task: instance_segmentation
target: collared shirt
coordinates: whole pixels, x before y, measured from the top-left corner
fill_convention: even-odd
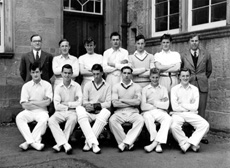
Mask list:
[[[131,86],[132,86],[133,82],[132,79],[129,84],[125,84],[121,79],[121,83],[120,81],[122,88],[123,86],[126,90],[127,89]]]
[[[166,53],[163,49],[162,51],[155,54],[155,62],[158,62],[162,64],[163,65],[167,65],[179,63],[181,62],[181,58],[179,53],[175,51],[170,51],[170,50],[167,52]]]
[[[25,102],[34,101],[41,101],[47,99],[45,98],[49,98],[52,102],[53,96],[52,87],[50,83],[46,81],[42,80],[38,83],[36,83],[32,80],[23,85],[21,92],[21,97],[20,102],[21,104]],[[40,109],[47,110],[46,108],[42,108]]]
[[[79,74],[79,64],[78,59],[74,56],[70,55],[69,54],[67,58],[66,58],[61,55],[57,56],[56,55],[53,59],[52,66],[53,71],[56,77],[57,77],[61,78],[61,74],[62,68],[65,64],[70,64],[72,66],[73,70],[73,78],[78,76]]]
[[[72,80],[69,86],[67,87],[62,83],[61,83],[55,88],[54,99],[54,105],[56,110],[59,111],[68,111],[66,110],[71,109],[73,110],[71,111],[76,111],[74,109],[80,105],[82,104],[82,95],[81,86],[77,83]],[[61,104],[63,102],[68,102],[68,106]]]
[[[197,87],[193,85],[189,84],[186,89],[180,84],[179,84],[175,86],[171,89],[171,103],[173,111],[180,112],[186,112],[190,111],[193,112],[198,113],[197,108],[198,110],[199,100],[199,92]]]
[[[120,75],[120,71],[122,67],[125,66],[129,65],[127,64],[121,64],[121,61],[126,60],[128,61],[128,51],[122,48],[120,48],[116,50],[112,49],[114,48],[109,48],[111,49],[108,49],[104,52],[103,57],[103,69],[105,73],[111,73],[111,71],[113,75]],[[115,67],[112,67],[107,64],[109,63],[114,63],[115,65]],[[119,71],[117,71],[118,69]]]
[[[84,69],[88,71],[91,71],[91,69],[94,64],[98,64],[102,65],[102,61],[103,59],[102,55],[94,53],[92,54],[90,54],[87,53],[79,57],[80,71],[84,78],[91,79],[93,80],[93,76],[84,76],[83,71],[83,70]],[[84,68],[82,69],[81,67],[82,67]]]
[[[198,49],[195,51],[191,49],[190,51],[192,55],[193,56],[194,56],[194,52],[196,52],[196,55],[198,58],[199,54],[199,49]]]
[[[142,111],[147,111],[155,109],[164,109],[164,110],[168,109],[169,104],[168,92],[167,89],[163,86],[159,85],[155,87],[154,87],[150,84],[143,88],[142,92],[142,96],[141,107]],[[160,100],[165,98],[167,98],[168,100],[166,101],[164,101]]]
[[[95,82],[93,81],[87,82],[84,88],[83,95],[83,104],[91,103],[92,104],[96,103],[100,103],[103,109],[104,108],[110,108],[111,104],[111,89],[110,85],[103,80],[101,84],[97,86]]]
[[[36,59],[37,52],[38,52],[39,59],[41,56],[41,50],[38,50],[40,51],[34,50],[33,51],[35,61]]]

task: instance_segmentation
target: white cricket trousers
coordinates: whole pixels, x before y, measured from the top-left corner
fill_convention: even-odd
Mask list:
[[[40,137],[45,133],[47,126],[47,122],[49,118],[48,111],[44,111],[38,110],[34,111],[24,110],[17,115],[16,119],[16,123],[19,130],[24,138],[28,144],[35,143],[41,143],[42,138]],[[38,122],[32,131],[31,133],[28,123],[32,122],[34,121]]]
[[[161,144],[165,144],[167,141],[168,136],[168,132],[170,128],[172,122],[172,118],[170,117],[166,111],[159,109],[155,109],[153,110],[147,111],[143,113],[142,112],[143,116],[148,132],[149,130],[150,137],[150,141],[154,141],[154,140],[160,143]],[[160,128],[157,133],[156,126],[155,122],[161,123],[160,124]]]
[[[64,145],[64,144],[68,143],[70,135],[71,135],[74,129],[77,122],[77,116],[75,111],[57,111],[49,118],[48,123],[49,127],[58,146]],[[64,130],[61,129],[59,124],[65,122],[66,122],[65,125]]]
[[[81,128],[83,132],[86,139],[86,143],[90,146],[88,147],[92,147],[92,144],[99,145],[99,143],[97,139],[98,137],[101,133],[104,127],[107,123],[109,116],[110,118],[111,113],[110,111],[105,108],[104,108],[97,114],[88,113],[83,106],[78,106],[76,110],[77,111],[78,121]],[[90,122],[91,122],[94,121],[96,122],[93,125],[93,127],[91,127]]]
[[[115,114],[112,115],[109,120],[109,124],[111,132],[113,133],[118,144],[118,145],[122,143],[122,142],[129,145],[132,145],[135,141],[139,135],[142,130],[143,124],[144,126],[144,121],[143,117],[139,113],[127,110],[123,110],[125,111],[115,111]],[[125,134],[122,124],[126,122],[128,122],[132,124],[132,128]]]
[[[200,142],[204,135],[208,132],[209,128],[209,123],[203,118],[197,114],[196,113],[188,112],[176,112],[172,114],[172,118],[173,122],[172,121],[171,129],[173,137],[177,140],[180,146],[181,146],[187,142],[195,146],[197,146]],[[184,122],[186,122],[190,124],[194,127],[195,131],[193,133],[190,138],[187,137],[182,129],[182,126]]]

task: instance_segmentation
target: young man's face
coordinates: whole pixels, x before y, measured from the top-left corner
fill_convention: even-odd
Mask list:
[[[182,86],[183,85],[187,85],[189,83],[190,75],[189,71],[181,71],[179,78],[180,78]]]
[[[136,44],[136,48],[138,52],[143,52],[144,50],[145,44],[145,40],[143,39],[138,39],[140,40],[136,41],[135,46]]]
[[[94,81],[97,83],[98,83],[102,81],[102,78],[103,72],[102,72],[99,70],[93,70],[92,72],[94,77]]]
[[[119,48],[120,46],[120,41],[119,36],[112,36],[110,42],[111,40],[112,47],[115,48]]]
[[[32,39],[31,44],[32,48],[37,51],[41,49],[42,43],[41,37],[39,36],[34,36]]]
[[[66,68],[64,68],[61,74],[62,74],[63,79],[65,82],[69,82],[71,80],[72,74],[73,74],[72,69]]]
[[[191,49],[195,51],[199,48],[199,40],[198,36],[196,36],[192,38],[189,40],[190,45],[190,49]]]
[[[94,52],[94,50],[96,46],[93,41],[89,43],[87,43],[85,44],[85,48],[88,54],[93,54]]]
[[[32,79],[35,83],[39,82],[41,80],[41,76],[42,72],[38,69],[40,68],[36,68],[35,70],[31,70],[30,72]]]
[[[169,39],[163,39],[161,43],[162,49],[165,51],[169,51],[171,43]]]
[[[159,85],[159,74],[151,74],[150,77],[151,85],[155,87]]]
[[[63,41],[60,45],[60,50],[62,55],[68,55],[69,53],[70,45],[69,47],[69,42],[65,41]]]
[[[131,80],[132,76],[131,70],[129,69],[124,69],[122,73],[122,80],[128,82]]]

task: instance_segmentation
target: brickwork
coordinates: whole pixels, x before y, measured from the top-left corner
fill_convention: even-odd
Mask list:
[[[30,36],[36,33],[40,34],[43,38],[43,49],[48,52],[54,55],[58,54],[58,42],[62,36],[61,27],[62,9],[62,5],[60,0],[51,0],[47,1],[43,0],[35,1],[37,0],[13,0],[14,4],[12,8],[14,15],[14,26],[13,30],[14,38],[14,57],[11,59],[6,59],[0,58],[0,119],[0,123],[5,122],[9,122],[13,120],[16,114],[22,110],[19,103],[21,88],[23,82],[19,74],[19,67],[20,61],[22,54],[31,51],[30,42]]]

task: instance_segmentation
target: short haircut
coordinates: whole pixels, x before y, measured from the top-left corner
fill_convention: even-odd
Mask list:
[[[95,46],[96,44],[95,40],[91,37],[89,37],[85,40],[84,41],[84,45],[89,44],[92,42],[93,42]]]
[[[181,68],[179,72],[179,76],[181,73],[182,72],[189,72],[190,76],[191,74],[191,70],[187,68]]]
[[[110,38],[111,40],[113,36],[119,36],[119,39],[121,39],[121,37],[119,33],[117,32],[112,32],[110,36]]]
[[[30,65],[29,70],[31,71],[35,71],[38,67],[41,72],[41,67],[39,62],[34,62],[34,63]]]
[[[91,71],[96,70],[100,70],[98,71],[103,72],[103,69],[101,65],[99,64],[94,64],[91,69]]]
[[[59,44],[60,47],[61,43],[65,41],[68,42],[69,45],[69,41],[66,39],[61,39],[58,44]]]
[[[72,73],[73,71],[72,66],[69,64],[64,64],[66,65],[62,66],[62,73],[64,69],[64,68],[69,69],[71,69]]]
[[[172,40],[172,38],[170,34],[165,34],[161,36],[160,40],[161,42],[165,39],[169,39],[170,43]]]
[[[200,35],[195,33],[193,33],[189,36],[189,40],[197,36],[199,41],[200,39]]]
[[[143,39],[145,42],[145,38],[144,35],[141,34],[135,37],[135,42],[140,41],[138,40]]]
[[[33,37],[39,36],[41,39],[42,42],[42,38],[39,34],[35,34],[30,37],[30,41],[32,42]]]
[[[133,70],[133,69],[129,66],[125,66],[121,68],[121,72],[122,72],[126,69],[132,70],[131,71],[132,74]]]
[[[156,74],[160,75],[160,70],[156,68],[152,68],[150,71],[150,77],[152,74]]]

